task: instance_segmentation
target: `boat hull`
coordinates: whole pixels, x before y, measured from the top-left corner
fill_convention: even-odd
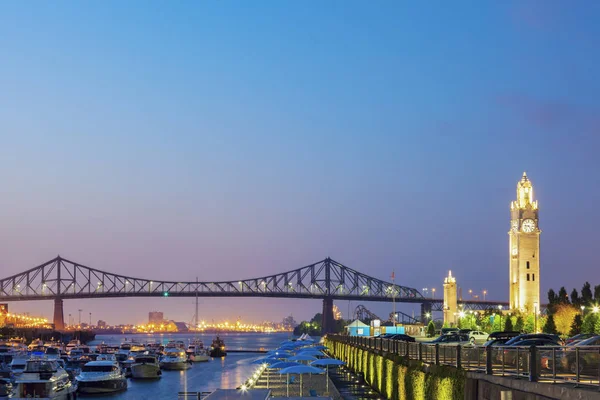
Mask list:
[[[112,393],[122,391],[127,389],[127,382],[126,378],[121,378],[117,379],[111,379],[95,381],[78,381],[78,390],[80,393],[91,394]]]
[[[226,356],[227,354],[226,352],[220,349],[214,349],[210,351],[209,355],[214,358],[218,358]]]
[[[210,356],[207,354],[189,354],[188,356],[190,361],[195,362],[206,362],[210,360]]]
[[[190,368],[191,368],[191,364],[189,362],[185,361],[179,361],[177,362],[161,362],[160,364],[160,368],[166,370],[186,370]]]
[[[161,377],[161,371],[159,365],[145,364],[134,364],[130,366],[131,373],[131,377],[135,379],[157,379]]]

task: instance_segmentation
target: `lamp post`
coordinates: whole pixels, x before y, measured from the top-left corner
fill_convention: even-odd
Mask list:
[[[581,313],[583,319],[584,313],[585,306],[583,305],[579,308],[581,308]]]
[[[432,293],[432,298],[435,298],[435,293],[436,289],[434,288],[431,289]]]
[[[484,289],[483,292],[483,298],[484,302],[486,300],[487,290]]]

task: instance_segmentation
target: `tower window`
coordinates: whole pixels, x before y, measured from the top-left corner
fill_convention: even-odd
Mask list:
[[[527,261],[526,266],[527,269],[530,269],[530,263],[531,262]]]
[[[532,281],[535,281],[535,274],[532,274]]]
[[[527,274],[527,281],[530,281],[530,274]]]

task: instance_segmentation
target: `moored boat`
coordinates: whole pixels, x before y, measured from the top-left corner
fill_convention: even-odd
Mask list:
[[[218,336],[213,340],[209,353],[210,357],[212,357],[217,358],[226,356],[227,354],[225,350],[225,345],[223,340]]]
[[[210,357],[207,349],[205,349],[202,340],[196,339],[191,342],[186,351],[186,353],[190,361],[195,362],[204,362],[209,361]]]
[[[186,370],[190,368],[191,364],[188,360],[185,351],[179,348],[166,348],[163,356],[160,361],[160,368],[167,370]]]
[[[118,392],[127,389],[127,381],[119,365],[116,361],[92,361],[83,366],[80,373],[76,378],[78,385],[78,389],[80,393],[94,394]]]
[[[29,359],[22,374],[15,382],[16,387],[15,392],[12,397],[14,399],[22,399],[39,398],[57,400],[69,400],[74,399],[77,388],[71,381],[68,374],[59,364],[56,360],[50,360],[38,358]]]
[[[130,365],[131,377],[135,379],[155,379],[160,378],[162,373],[160,369],[160,365],[156,356],[152,355],[140,355],[135,358],[133,363]]]

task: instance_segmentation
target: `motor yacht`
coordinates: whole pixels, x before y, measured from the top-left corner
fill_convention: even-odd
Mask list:
[[[65,348],[66,352],[69,353],[72,349],[77,347],[81,345],[80,341],[76,339],[69,341]]]
[[[74,399],[77,386],[72,383],[67,372],[62,368],[56,360],[50,360],[34,357],[27,361],[26,366],[22,374],[15,382],[16,388],[12,397],[14,399],[23,399],[40,398],[56,400],[69,400]]]
[[[117,361],[92,361],[83,366],[80,373],[76,378],[78,389],[80,393],[96,394],[103,393],[111,393],[121,391],[127,389],[127,381]]]
[[[167,370],[188,370],[191,366],[191,362],[188,361],[185,351],[179,348],[167,348],[164,350],[164,354],[160,361],[160,368]]]
[[[153,379],[160,378],[162,373],[160,369],[160,365],[156,356],[152,355],[138,355],[130,366],[131,376],[136,379]]]
[[[8,397],[12,393],[14,380],[14,376],[8,367],[4,366],[5,368],[0,368],[0,398]]]
[[[18,376],[22,374],[27,364],[27,356],[21,355],[17,356],[13,356],[13,358],[10,364],[10,369],[12,373],[16,376]]]
[[[202,340],[196,339],[191,342],[186,351],[186,355],[187,354],[190,361],[195,362],[204,362],[209,361],[210,357],[207,349],[205,349]]]
[[[132,347],[132,343],[130,342],[123,342],[120,346],[118,351],[117,351],[115,355],[116,355],[117,361],[121,362],[125,362],[128,358]]]

